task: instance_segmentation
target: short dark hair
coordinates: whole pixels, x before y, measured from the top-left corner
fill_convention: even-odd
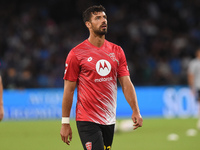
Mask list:
[[[101,5],[97,6],[95,5],[93,6],[92,6],[86,9],[83,13],[83,20],[84,22],[89,21],[90,21],[91,17],[91,13],[98,12],[106,12],[106,9]]]

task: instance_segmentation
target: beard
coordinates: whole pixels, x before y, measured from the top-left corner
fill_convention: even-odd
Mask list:
[[[107,29],[102,29],[104,30],[94,30],[94,32],[96,35],[100,35],[101,36],[106,34],[107,33]]]
[[[107,27],[103,29],[100,29],[103,27],[101,26],[97,29],[96,30],[93,26],[93,32],[97,35],[101,36],[106,34],[107,32]]]

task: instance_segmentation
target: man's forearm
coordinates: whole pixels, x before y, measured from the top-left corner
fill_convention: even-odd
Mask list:
[[[76,82],[73,82],[65,80],[64,85],[63,101],[62,102],[62,117],[70,117],[70,115],[73,99],[74,91],[76,86]]]
[[[129,76],[124,76],[119,78],[118,78],[120,83],[122,87],[123,92],[126,99],[133,111],[135,114],[135,112],[140,113],[140,111],[138,105],[137,98],[136,94],[135,89],[131,81]]]
[[[73,96],[74,95],[65,93],[63,97],[62,108],[62,117],[70,117],[70,114],[73,100]]]
[[[136,94],[135,89],[131,81],[129,76],[123,76],[125,77],[120,77],[119,79],[120,85],[121,83],[122,88],[125,98],[129,104],[133,111],[134,112],[139,112],[137,113],[141,112],[139,110],[137,99],[137,98]]]
[[[3,105],[3,85],[1,75],[0,78],[0,105]]]
[[[194,76],[192,74],[188,74],[188,84],[191,89],[194,90]]]
[[[131,82],[130,85],[127,85],[127,88],[123,90],[124,94],[124,95],[126,99],[133,111],[134,112],[138,112],[139,114],[140,111],[138,105],[137,98],[134,86],[133,86]]]

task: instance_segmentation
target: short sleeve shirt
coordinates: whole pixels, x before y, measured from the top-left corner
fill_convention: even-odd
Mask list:
[[[124,76],[129,76],[129,73],[126,60],[125,55],[121,47],[114,44],[105,40],[103,45],[100,48],[93,45],[87,40],[86,40],[71,50],[68,55],[66,61],[65,65],[65,69],[64,80],[75,81],[77,82],[77,91],[78,91],[77,95],[76,118],[77,121],[87,121],[105,125],[114,124],[116,121],[116,110],[117,88],[117,78]]]
[[[194,83],[196,88],[200,90],[200,59],[193,59],[190,63],[189,65],[188,72],[194,75]]]

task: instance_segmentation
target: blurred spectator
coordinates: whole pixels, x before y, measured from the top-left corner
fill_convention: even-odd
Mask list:
[[[167,0],[156,0],[130,1],[126,0],[122,1],[106,1],[102,0],[100,3],[106,7],[108,16],[108,23],[109,27],[108,32],[107,39],[112,42],[122,46],[125,52],[130,71],[132,75],[131,78],[135,85],[155,85],[178,84],[186,84],[186,74],[187,64],[192,57],[195,48],[199,46],[200,34],[199,22],[200,2],[187,0],[182,1],[178,0],[171,1]],[[98,0],[79,0],[75,1],[71,0],[66,1],[60,0],[55,1],[51,0],[28,2],[24,0],[10,0],[0,2],[0,59],[2,63],[2,76],[5,81],[4,88],[25,88],[48,87],[62,87],[63,83],[62,79],[63,75],[65,59],[70,49],[89,36],[83,22],[81,19],[82,11],[90,5],[96,4],[100,4]]]
[[[18,88],[18,80],[17,73],[15,69],[16,68],[7,68],[7,72],[5,72],[3,82],[4,80],[5,88],[11,88],[9,89]]]

